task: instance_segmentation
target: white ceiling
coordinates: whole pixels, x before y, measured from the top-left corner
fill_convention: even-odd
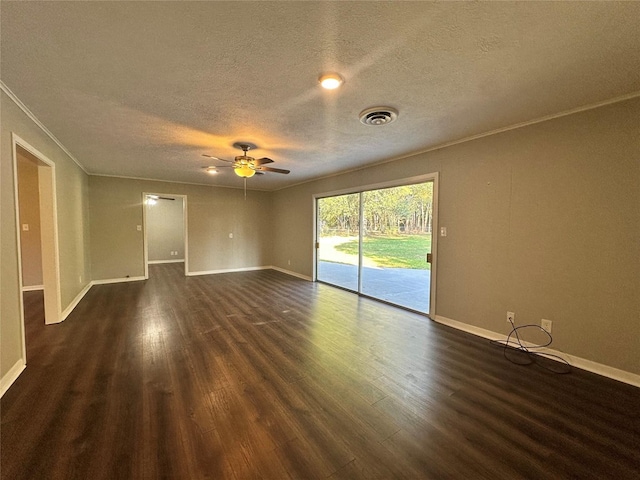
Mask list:
[[[250,141],[260,146],[253,156],[273,158],[275,168],[291,169],[291,175],[268,174],[250,179],[248,187],[270,190],[424,150],[445,143],[640,91],[640,2],[524,2],[520,3],[330,2],[1,2],[0,79],[91,173],[240,187],[242,181],[229,169],[214,177],[204,174],[201,167],[214,163],[200,156],[204,153],[230,159],[240,153],[231,146],[236,141]],[[396,123],[380,127],[361,125],[357,114],[371,106],[391,106],[400,111]],[[316,80],[325,71],[339,71],[347,82],[337,91],[321,91]]]

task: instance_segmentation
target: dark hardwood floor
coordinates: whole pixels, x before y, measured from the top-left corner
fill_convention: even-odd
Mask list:
[[[150,266],[151,279],[143,282],[94,286],[64,323],[44,327],[38,293],[25,295],[35,306],[27,320],[28,367],[1,400],[1,474],[3,479],[317,479],[401,479],[625,479],[640,478],[640,389],[575,369],[569,375],[555,375],[539,367],[513,365],[485,340],[439,325],[423,317],[328,286],[303,281],[271,270],[185,278],[180,264]]]

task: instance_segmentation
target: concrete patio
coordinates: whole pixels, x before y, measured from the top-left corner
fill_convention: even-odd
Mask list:
[[[362,273],[362,293],[391,303],[425,313],[429,312],[430,292],[430,270],[425,270],[363,266]],[[356,265],[323,261],[319,261],[317,276],[318,280],[355,291],[358,289],[358,269]]]

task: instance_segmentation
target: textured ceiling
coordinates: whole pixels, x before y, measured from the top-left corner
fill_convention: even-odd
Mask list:
[[[416,152],[456,140],[640,91],[640,2],[586,2],[450,3],[406,2],[1,2],[0,79],[91,173],[241,187],[241,180],[229,169],[214,177],[204,174],[201,167],[214,163],[200,156],[205,153],[229,159],[240,153],[231,146],[239,140],[258,144],[255,156],[275,159],[274,167],[292,170],[290,175],[269,174],[249,179],[249,187],[270,190]],[[395,107],[400,113],[396,122],[382,127],[366,126],[357,121],[360,110],[381,105]],[[326,71],[339,71],[347,81],[340,90],[326,92],[318,87],[317,76]]]

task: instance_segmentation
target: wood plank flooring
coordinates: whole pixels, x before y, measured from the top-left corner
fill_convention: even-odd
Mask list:
[[[640,479],[640,389],[575,369],[568,375],[555,375],[538,367],[513,365],[485,340],[439,325],[423,317],[328,286],[306,282],[271,270],[185,278],[180,264],[150,265],[151,278],[145,282],[94,286],[63,324],[42,326],[41,293],[25,294],[31,315],[27,318],[28,368],[1,400],[1,478],[6,479],[388,479]]]

